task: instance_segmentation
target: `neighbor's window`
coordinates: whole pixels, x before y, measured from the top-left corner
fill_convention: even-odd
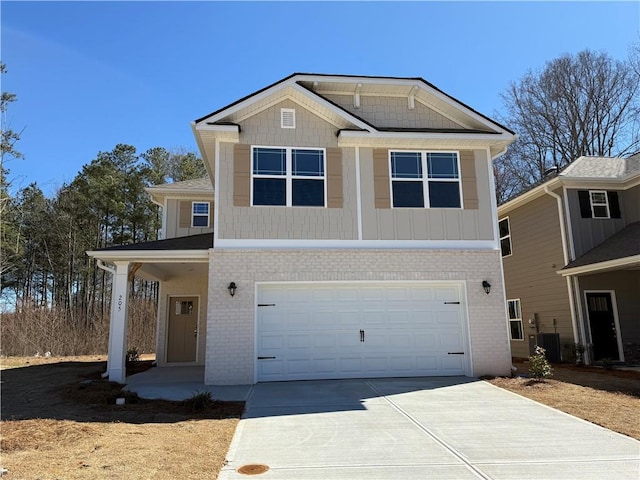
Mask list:
[[[209,202],[192,202],[192,227],[198,227],[209,228]]]
[[[508,312],[510,332],[510,338],[513,340],[524,340],[523,329],[520,299],[514,299],[512,300],[508,300]]]
[[[610,218],[608,199],[607,192],[605,191],[589,191],[590,202],[592,214],[592,218]]]
[[[392,188],[392,203],[394,208],[462,208],[458,153],[454,152],[398,151],[390,151],[391,184]]]
[[[275,206],[310,206],[325,207],[325,154],[324,149],[287,148],[254,147],[252,151],[253,164],[252,195],[252,205]]]
[[[510,227],[509,218],[507,217],[499,221],[499,226],[500,244],[502,257],[508,256],[512,254],[512,250],[510,232]]]

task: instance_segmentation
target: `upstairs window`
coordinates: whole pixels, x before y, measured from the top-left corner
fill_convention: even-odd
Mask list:
[[[521,309],[520,299],[513,299],[508,301],[508,312],[510,331],[510,338],[513,340],[524,340]]]
[[[614,191],[594,190],[583,190],[578,192],[579,205],[582,218],[605,219],[612,219],[621,218],[620,204],[619,203],[618,192]]]
[[[392,198],[392,207],[397,208],[461,208],[462,203],[458,152],[390,151],[390,162]]]
[[[499,229],[500,241],[501,253],[502,257],[510,256],[512,253],[509,218],[507,217],[500,220],[499,223]]]
[[[326,196],[325,155],[324,149],[253,147],[252,152],[253,165],[252,172],[252,206],[291,206],[324,207]]]
[[[192,202],[192,227],[209,228],[209,202]]]
[[[607,196],[606,191],[589,191],[591,212],[592,212],[592,218],[610,218],[609,204]]]

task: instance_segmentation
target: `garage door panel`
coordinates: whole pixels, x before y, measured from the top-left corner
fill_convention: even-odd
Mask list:
[[[461,305],[443,303],[460,301],[461,295],[459,286],[399,283],[382,284],[301,284],[265,285],[258,288],[258,302],[276,303],[275,307],[258,307],[257,329],[258,341],[258,356],[277,357],[273,359],[258,361],[258,381],[331,378],[439,375],[460,375],[465,373],[465,355],[448,355],[448,352],[464,352],[465,346],[462,309]]]

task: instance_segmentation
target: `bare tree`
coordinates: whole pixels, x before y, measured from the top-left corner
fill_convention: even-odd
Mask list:
[[[496,163],[499,201],[503,201],[515,193],[541,180],[550,169],[564,167],[580,156],[621,156],[637,150],[640,143],[638,134],[640,78],[634,70],[632,61],[625,62],[614,60],[605,53],[597,53],[587,50],[574,55],[564,55],[547,63],[542,71],[529,71],[518,83],[513,83],[502,96],[507,116],[502,120],[518,133],[519,137],[507,154]]]

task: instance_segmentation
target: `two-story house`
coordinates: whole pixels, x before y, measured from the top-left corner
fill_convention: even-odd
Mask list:
[[[524,193],[499,206],[499,226],[506,287],[512,352],[515,357],[528,356],[540,333],[557,334],[561,345],[555,356],[561,355],[564,360],[573,360],[575,344],[584,350],[587,363],[614,361],[640,362],[640,153],[626,158],[580,157],[557,175]]]
[[[124,381],[128,278],[137,275],[160,281],[156,358],[159,366],[203,365],[205,384],[250,384],[263,381],[363,377],[509,374],[511,362],[491,160],[504,153],[516,136],[511,131],[419,78],[294,74],[192,122],[192,129],[210,178],[149,188],[152,198],[163,207],[163,240],[88,252],[114,275],[108,374],[113,380]]]

